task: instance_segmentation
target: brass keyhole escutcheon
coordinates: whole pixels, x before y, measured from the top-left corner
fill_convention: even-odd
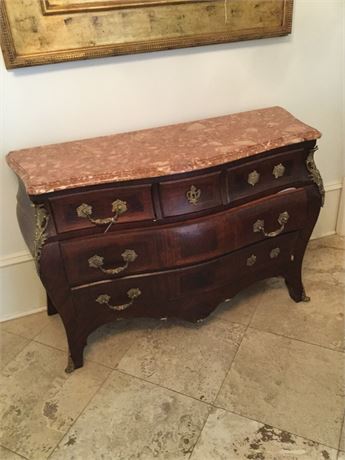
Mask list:
[[[201,190],[196,187],[195,185],[191,185],[190,189],[186,192],[186,196],[190,204],[195,205],[197,205],[200,199],[201,195]]]

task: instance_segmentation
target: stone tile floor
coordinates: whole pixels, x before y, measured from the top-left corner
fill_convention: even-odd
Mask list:
[[[295,304],[289,297],[282,281],[273,279],[256,284],[222,305],[203,324],[193,325],[179,321],[133,320],[105,326],[92,334],[85,352],[85,367],[69,375],[63,373],[66,362],[66,341],[60,318],[40,313],[1,324],[2,375],[0,382],[0,410],[1,416],[0,459],[127,460],[141,459],[194,460],[301,460],[345,460],[344,396],[344,372],[345,239],[334,236],[313,241],[309,245],[304,265],[304,283],[312,302]]]

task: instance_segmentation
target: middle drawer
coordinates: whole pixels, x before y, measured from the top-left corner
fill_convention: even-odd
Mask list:
[[[301,229],[307,218],[307,203],[306,192],[303,188],[257,200],[242,206],[177,224],[151,226],[140,230],[127,230],[126,233],[115,232],[78,239],[65,240],[60,243],[69,283],[74,286],[140,273],[146,273],[198,263],[217,257],[267,238],[274,238],[280,234]]]

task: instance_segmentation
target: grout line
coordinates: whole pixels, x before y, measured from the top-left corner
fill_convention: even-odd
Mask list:
[[[340,433],[338,447],[338,452],[339,450],[338,455],[341,450],[342,452],[342,449],[340,448],[342,440],[342,434],[345,422],[345,412],[344,410],[344,414],[343,416],[341,425],[340,429]]]
[[[231,370],[233,364],[236,358],[245,336],[255,314],[257,309],[258,309],[263,293],[260,293],[260,298],[251,316],[251,318],[246,326],[240,342],[239,344],[232,360],[229,368],[220,386],[216,396],[214,399],[214,403],[216,401],[225,381]]]
[[[68,348],[62,348],[49,344],[46,343],[38,340],[34,338],[32,341],[41,345],[44,345],[55,350],[61,351],[65,353],[68,353]]]
[[[205,419],[204,423],[203,423],[198,436],[193,446],[189,456],[188,459],[191,459],[192,456],[195,448],[201,437],[203,431],[205,427],[211,413],[211,410],[209,410],[207,417]]]
[[[1,332],[4,332],[12,334],[18,337],[21,337],[31,341],[41,333],[48,325],[48,324],[44,326],[42,326],[42,328],[40,330],[31,337],[26,336],[22,334],[16,332],[8,331],[5,327],[1,328],[0,333],[1,336]],[[6,321],[6,322],[0,324],[4,324],[7,322],[15,321],[20,319],[22,318],[17,318],[15,319]],[[36,312],[35,314],[37,314]],[[29,316],[31,316],[30,314]]]
[[[170,391],[179,395],[182,396],[192,399],[200,403],[208,406],[212,406],[212,403],[204,400],[201,400],[191,395],[186,394],[179,391],[175,389],[173,389],[157,383],[156,382],[152,382],[141,377],[134,375],[122,370],[123,369],[114,369],[114,371],[118,372],[125,375],[139,380],[144,382],[166,390]]]
[[[228,371],[226,372],[224,377],[214,398],[213,403],[209,403],[211,407],[215,407],[214,404],[218,396],[226,378],[230,371],[233,363],[237,355],[239,349],[242,343],[247,330],[249,325],[248,324],[244,331],[233,358],[231,361]],[[201,437],[203,431],[209,418],[211,412],[210,410],[208,415],[209,416],[207,416],[198,436],[196,442],[195,442],[190,455],[188,458],[190,459],[192,456],[195,448]]]
[[[1,359],[0,358],[1,370],[2,370],[9,365],[12,361],[16,359],[16,358],[31,342],[31,340],[11,333],[6,331],[2,331],[7,333],[8,334],[12,335],[15,337],[22,337],[20,338],[26,340],[26,342],[18,352],[13,355],[9,361],[4,365],[3,364]],[[0,339],[1,337],[1,332],[0,334]],[[1,344],[1,339],[0,341],[0,346]]]
[[[24,460],[29,460],[29,459],[21,454],[20,454],[17,452],[1,444],[0,443],[0,447],[1,447],[16,455],[21,458],[26,459]]]
[[[62,441],[68,434],[77,421],[85,411],[94,398],[99,392],[106,382],[110,377],[113,371],[114,370],[111,370],[108,375],[101,384],[94,392],[86,403],[82,410],[81,410],[79,414],[71,424],[70,426],[55,445],[51,452],[46,459],[47,460],[53,455],[59,445]]]
[[[220,385],[217,393],[211,405],[213,408],[216,407],[214,403],[215,403],[220,392],[228,375],[229,374],[238,352],[241,345],[244,339],[246,333],[249,327],[251,320],[250,320],[248,324],[246,326],[239,344],[237,348],[233,358],[231,361],[228,371],[226,372],[224,377]],[[194,445],[191,453],[189,457],[189,460],[192,456],[195,448],[201,437],[203,431],[209,418],[211,411],[210,411],[205,421]],[[251,319],[253,318],[255,312],[258,307],[258,305],[257,305],[253,312]]]
[[[255,316],[255,315],[261,304],[262,299],[268,288],[267,285],[267,283],[263,283],[262,288],[262,289],[260,292],[260,297],[255,308],[248,324],[247,330],[249,328],[250,328]],[[265,282],[267,280],[266,278]]]
[[[1,330],[0,331],[0,335],[1,337],[1,333],[4,332],[14,335],[17,337],[20,337],[26,339],[30,341],[33,341],[36,336],[42,332],[45,327],[45,325],[42,330],[41,330],[36,334],[32,337],[25,336],[25,335],[10,331],[6,330],[5,328]]]
[[[231,361],[230,365],[220,385],[217,393],[214,399],[214,403],[216,401],[219,394],[222,388],[227,377],[231,370],[233,364],[235,360],[240,348],[242,344],[246,333],[249,327],[249,324],[248,324],[243,333],[240,343],[239,343],[233,358]]]
[[[115,370],[116,368],[110,366],[103,363],[85,358],[84,359],[84,365],[80,368],[74,370],[73,372],[80,370],[84,367],[86,363],[91,363],[96,364],[99,366],[104,367],[110,370]],[[66,354],[66,357],[68,357],[68,349],[64,349],[55,347],[52,345],[37,341],[33,339],[30,341],[40,345],[45,346],[56,351],[62,352],[62,353]]]
[[[254,421],[262,425],[267,425],[273,428],[283,432],[289,433],[295,436],[317,444],[321,446],[324,446],[330,449],[337,451],[338,449],[337,447],[333,447],[329,445],[320,442],[293,432],[283,429],[269,423],[264,422],[254,418],[246,416],[238,412],[224,408],[224,407],[213,405],[214,408],[217,409],[223,410],[228,413],[236,415],[244,418],[248,420]]]
[[[343,355],[345,351],[345,350],[339,350],[331,348],[326,346],[311,342],[308,342],[304,340],[297,338],[280,334],[279,333],[268,330],[258,328],[250,325],[249,328],[261,332],[267,333],[288,339],[288,340],[292,340],[303,343],[309,345],[317,347]]]

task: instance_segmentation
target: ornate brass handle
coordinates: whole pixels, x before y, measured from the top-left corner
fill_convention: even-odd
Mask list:
[[[110,309],[118,311],[122,311],[126,309],[132,305],[135,299],[139,297],[141,293],[140,289],[136,288],[132,288],[128,290],[127,295],[130,300],[128,303],[120,305],[113,305],[109,304],[110,299],[111,297],[110,296],[106,294],[102,294],[97,297],[96,302],[107,305]]]
[[[281,213],[278,218],[278,223],[280,224],[280,228],[274,231],[270,232],[265,232],[264,225],[264,220],[259,219],[254,223],[253,228],[253,232],[261,232],[267,237],[274,237],[278,235],[284,230],[285,226],[288,221],[289,217],[288,211],[284,211],[286,212]]]
[[[89,267],[98,269],[102,271],[103,273],[111,275],[116,275],[120,273],[125,270],[128,266],[130,262],[134,262],[138,256],[135,251],[130,249],[126,249],[121,255],[125,263],[124,265],[115,268],[111,268],[107,269],[103,268],[104,258],[98,255],[95,255],[88,259]]]
[[[105,232],[109,229],[112,224],[116,222],[120,215],[127,211],[127,202],[117,199],[112,204],[112,212],[115,213],[114,216],[106,218],[100,219],[94,219],[90,216],[92,216],[92,206],[84,203],[79,206],[76,210],[78,217],[86,218],[92,223],[96,225],[102,225],[109,224]]]

